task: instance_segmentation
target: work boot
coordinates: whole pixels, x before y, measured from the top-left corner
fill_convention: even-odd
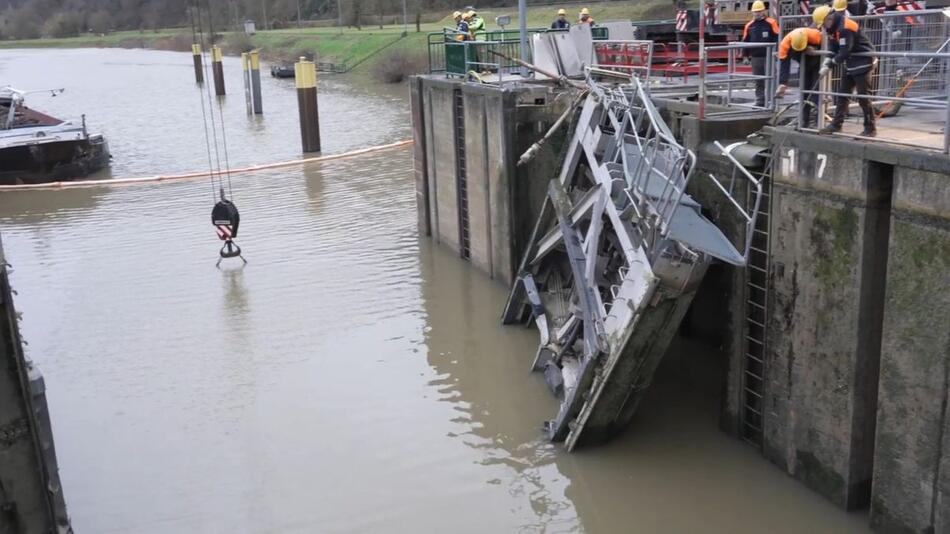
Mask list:
[[[832,122],[827,125],[823,128],[817,132],[821,135],[828,135],[834,133],[840,132],[842,127],[840,123]]]
[[[864,125],[864,129],[861,134],[861,136],[868,137],[875,137],[877,132],[875,123],[874,110],[868,105],[863,111]]]

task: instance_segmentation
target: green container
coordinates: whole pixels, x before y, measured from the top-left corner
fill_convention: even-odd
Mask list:
[[[467,74],[466,69],[466,53],[469,61],[475,61],[475,56],[473,48],[466,45],[460,42],[458,43],[445,43],[445,69],[447,73],[465,76]]]

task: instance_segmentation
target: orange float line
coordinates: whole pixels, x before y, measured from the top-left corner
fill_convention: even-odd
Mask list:
[[[213,173],[206,171],[172,175],[160,175],[145,177],[123,178],[96,180],[63,181],[35,184],[0,185],[0,191],[41,190],[55,190],[88,187],[105,187],[189,180],[210,177]],[[240,174],[311,163],[323,162],[354,157],[380,151],[404,147],[412,144],[413,140],[404,140],[393,143],[369,147],[343,153],[244,167],[230,170],[230,174]],[[218,173],[213,174],[223,176],[226,172]]]

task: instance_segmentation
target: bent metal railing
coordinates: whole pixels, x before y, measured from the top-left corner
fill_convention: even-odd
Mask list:
[[[604,152],[603,161],[621,165],[626,186],[625,194],[629,198],[635,217],[639,220],[656,222],[656,228],[643,234],[661,238],[670,238],[678,210],[691,202],[684,201],[686,190],[696,171],[695,154],[681,145],[656,108],[644,83],[635,76],[630,85],[603,85],[589,80],[590,92],[602,101],[614,133]],[[741,176],[748,181],[754,196],[752,213],[747,212],[729,190],[723,188],[720,181],[711,174],[704,174],[725,197],[727,201],[746,222],[746,234],[750,236],[755,223],[762,192],[762,182],[745,170],[723,147],[719,146],[722,155],[743,170]],[[750,241],[747,240],[739,253],[743,264],[748,257]],[[683,235],[671,237],[682,239]]]

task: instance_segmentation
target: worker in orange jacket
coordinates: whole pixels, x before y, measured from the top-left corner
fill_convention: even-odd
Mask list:
[[[816,91],[819,78],[818,74],[821,66],[821,56],[815,52],[820,49],[822,41],[822,35],[820,30],[813,28],[797,28],[786,35],[779,44],[777,56],[780,62],[779,73],[779,85],[776,92],[776,98],[781,98],[785,95],[790,74],[790,66],[793,59],[798,63],[803,75],[803,85],[800,90]],[[808,128],[812,126],[812,116],[817,117],[819,94],[800,95],[808,100],[802,104],[799,124],[801,128]]]
[[[869,95],[869,85],[874,58],[859,54],[873,52],[874,46],[860,28],[859,24],[845,15],[846,3],[836,0],[833,14],[826,6],[819,7],[813,14],[814,23],[824,28],[829,37],[829,48],[833,55],[826,59],[818,76],[822,76],[835,66],[843,65],[844,69],[836,92],[843,95],[850,95],[854,90],[859,96],[858,100],[864,116],[864,129],[860,135],[871,137],[876,135],[875,115],[870,99],[860,97]],[[840,131],[848,111],[850,100],[850,96],[837,96],[835,114],[831,123],[819,132],[826,134]]]
[[[752,6],[753,19],[746,24],[743,31],[742,41],[748,43],[777,43],[780,31],[778,23],[773,18],[769,17],[763,0],[756,0]],[[754,48],[747,51],[746,57],[750,57],[753,75],[760,76],[765,76],[765,69],[768,50],[764,48]],[[760,108],[765,106],[765,78],[755,80],[755,105]]]

